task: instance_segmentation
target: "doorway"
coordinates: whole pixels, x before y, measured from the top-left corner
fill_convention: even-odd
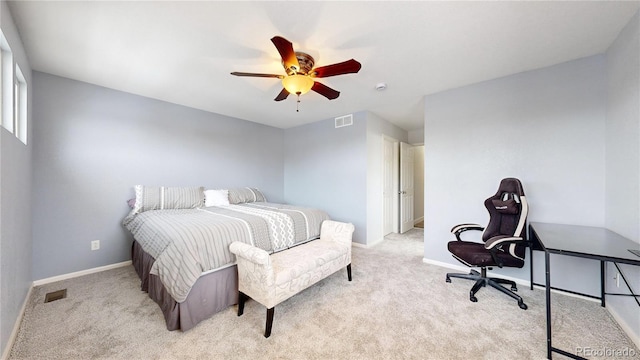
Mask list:
[[[384,136],[383,155],[383,236],[393,232],[398,233],[398,204],[399,172],[399,141],[390,137]]]
[[[391,233],[404,233],[414,227],[415,223],[423,220],[424,208],[424,169],[424,147],[412,145],[384,136],[383,191],[383,231],[384,235]]]
[[[400,210],[399,214],[400,220],[400,233],[404,233],[413,228],[414,226],[414,194],[415,190],[414,185],[414,147],[408,143],[400,142],[400,170],[399,174],[400,178],[400,186],[399,190],[400,198]]]
[[[424,153],[424,145],[416,145],[414,148],[414,226],[418,228],[424,228],[424,160],[425,162]]]

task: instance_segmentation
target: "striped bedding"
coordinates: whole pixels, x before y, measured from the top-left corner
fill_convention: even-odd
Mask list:
[[[124,219],[123,224],[132,234],[141,247],[156,260],[152,266],[150,273],[158,276],[167,290],[177,303],[184,302],[192,286],[203,273],[225,268],[235,263],[235,258],[228,248],[233,241],[241,241],[271,252],[279,251],[315,238],[319,237],[321,222],[329,218],[325,212],[318,210],[265,202],[255,202],[227,206],[190,209],[153,210],[131,215]]]

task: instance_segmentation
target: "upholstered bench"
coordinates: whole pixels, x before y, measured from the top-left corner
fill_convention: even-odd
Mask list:
[[[262,249],[240,242],[233,242],[230,246],[230,251],[236,255],[239,280],[239,293],[238,316],[243,314],[245,300],[250,297],[267,308],[266,327],[264,337],[270,337],[275,306],[280,303],[341,269],[346,267],[349,282],[351,279],[351,244],[354,228],[352,224],[326,220],[322,223],[320,238],[288,249],[271,254]]]

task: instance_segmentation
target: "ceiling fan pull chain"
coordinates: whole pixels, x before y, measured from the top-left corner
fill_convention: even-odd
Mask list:
[[[299,112],[299,108],[300,98],[301,92],[298,92],[296,93],[297,97],[296,112]]]

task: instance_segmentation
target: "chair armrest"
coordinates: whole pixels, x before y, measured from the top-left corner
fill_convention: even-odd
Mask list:
[[[329,220],[324,220],[321,226],[320,240],[331,241],[337,242],[350,248],[352,241],[352,235],[355,228],[353,224],[340,222]]]
[[[261,249],[241,242],[236,241],[231,243],[229,247],[230,251],[237,256],[245,259],[252,263],[263,265],[270,265],[270,258],[269,254],[265,251]]]
[[[460,224],[455,226],[451,229],[451,233],[453,233],[458,241],[462,241],[460,238],[460,234],[466,231],[471,230],[483,231],[484,227],[478,224],[472,223],[467,223],[463,224]]]
[[[509,244],[514,244],[526,241],[521,237],[516,237],[505,235],[499,235],[493,237],[489,239],[485,242],[485,249],[489,250],[493,259],[497,266],[501,268],[503,267],[503,263],[497,255],[497,251],[502,251],[502,245]]]
[[[500,236],[496,236],[489,239],[485,242],[485,248],[489,250],[490,250],[501,244],[507,244],[516,243],[524,241],[525,240],[521,237],[516,237],[505,235],[498,235]]]

